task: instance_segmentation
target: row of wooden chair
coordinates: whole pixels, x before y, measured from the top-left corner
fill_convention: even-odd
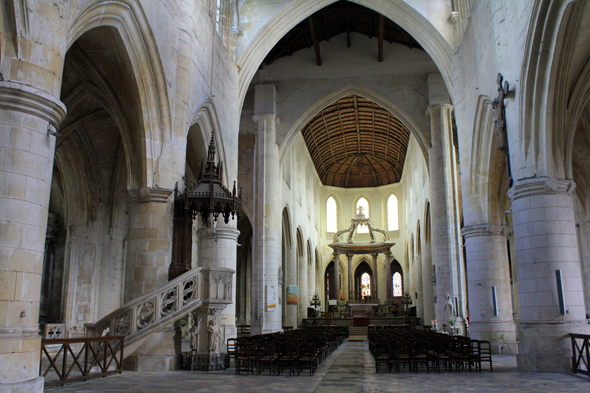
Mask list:
[[[311,326],[306,328],[261,335],[231,339],[227,341],[229,358],[234,360],[236,374],[261,374],[268,371],[269,375],[275,374],[279,375],[288,371],[290,375],[298,375],[305,370],[309,370],[309,375],[313,375],[322,361],[340,345],[348,335],[348,327],[326,326]]]
[[[412,329],[392,328],[369,332],[369,347],[375,359],[377,374],[384,365],[390,373],[393,369],[398,373],[401,367],[408,367],[410,372],[417,372],[420,364],[428,373],[431,369],[440,372],[443,367],[449,371],[474,370],[481,372],[483,362],[489,363],[491,373],[493,371],[490,342],[485,340],[472,340],[468,337],[458,336],[450,336],[427,331],[419,331]]]

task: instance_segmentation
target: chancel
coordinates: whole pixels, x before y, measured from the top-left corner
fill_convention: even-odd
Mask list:
[[[55,391],[132,391],[196,389],[259,390],[362,390],[444,390],[439,371],[458,389],[554,391],[588,391],[588,382],[571,374],[589,374],[590,324],[590,0],[194,0],[19,0],[0,3],[0,393]],[[396,374],[428,372],[415,380]]]

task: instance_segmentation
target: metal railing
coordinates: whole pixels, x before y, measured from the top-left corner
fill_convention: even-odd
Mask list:
[[[111,374],[122,373],[124,350],[124,336],[114,336],[110,337],[82,338],[50,339],[43,339],[41,345],[41,358],[39,375],[45,377],[45,387],[55,386],[78,381],[84,381],[92,378],[103,377]]]
[[[584,374],[590,376],[590,369],[589,365],[590,361],[590,335],[569,333],[572,344],[572,369],[573,373]]]

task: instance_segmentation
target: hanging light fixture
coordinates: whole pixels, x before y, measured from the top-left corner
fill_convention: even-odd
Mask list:
[[[175,189],[175,214],[189,213],[194,221],[199,213],[203,224],[207,227],[211,227],[211,221],[208,217],[212,216],[215,223],[220,214],[227,225],[230,218],[240,217],[241,197],[241,188],[238,196],[236,193],[236,181],[234,181],[233,190],[231,191],[224,186],[220,180],[222,171],[222,162],[215,163],[216,148],[215,137],[212,132],[208,153],[207,161],[202,165],[199,177],[196,183],[185,178],[185,189],[183,193],[179,193],[177,183]]]

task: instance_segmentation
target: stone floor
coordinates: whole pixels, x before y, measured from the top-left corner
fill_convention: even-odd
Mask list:
[[[295,392],[337,393],[370,392],[495,392],[509,393],[514,392],[581,392],[590,393],[590,380],[585,377],[557,374],[520,374],[516,372],[516,361],[514,356],[494,356],[494,373],[485,370],[481,373],[469,372],[452,373],[444,372],[427,374],[422,370],[417,374],[409,374],[406,370],[398,374],[376,373],[373,359],[368,350],[368,343],[364,342],[347,342],[323,362],[313,377],[304,372],[301,376],[270,376],[234,375],[234,368],[221,372],[191,372],[185,371],[163,372],[130,372],[62,387],[47,389],[48,392],[76,392],[83,393],[106,392],[135,392],[140,393],[163,392],[280,392],[284,393]]]

